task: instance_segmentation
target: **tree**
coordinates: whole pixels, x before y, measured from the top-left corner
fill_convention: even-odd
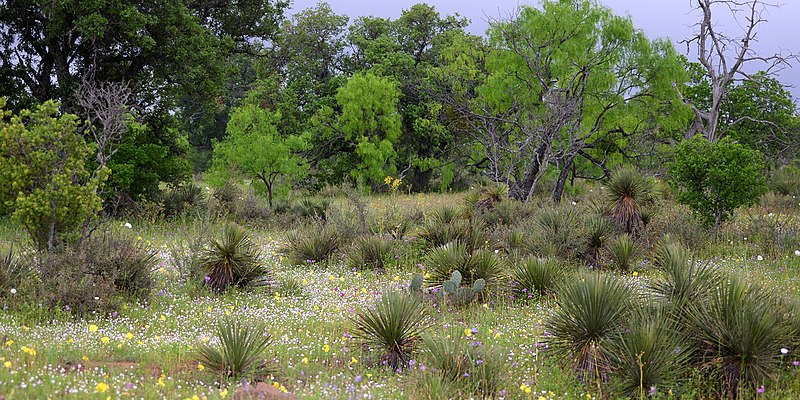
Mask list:
[[[755,40],[758,26],[766,22],[763,15],[767,9],[774,6],[759,0],[693,0],[694,7],[702,12],[702,20],[696,24],[698,29],[695,36],[685,41],[687,47],[696,46],[697,58],[702,66],[710,88],[710,96],[705,106],[686,101],[692,108],[695,118],[685,137],[689,138],[696,134],[701,134],[714,143],[723,135],[720,125],[722,115],[722,108],[731,86],[737,78],[751,79],[744,69],[745,65],[759,62],[766,65],[765,72],[768,76],[789,65],[798,58],[796,54],[787,54],[758,55],[751,46]],[[733,14],[733,18],[739,22],[743,32],[740,38],[717,31],[717,22],[714,17],[716,9],[727,9]]]
[[[102,203],[98,190],[108,176],[108,170],[104,166],[93,172],[87,168],[87,162],[95,150],[78,132],[78,117],[71,114],[58,115],[58,103],[48,101],[33,110],[22,110],[17,116],[3,110],[5,99],[0,97],[0,115],[10,120],[0,123],[0,179],[4,184],[0,193],[0,205],[10,211],[14,220],[21,224],[30,236],[35,246],[40,249],[52,249],[71,236],[76,235],[89,219],[100,210]]]
[[[306,149],[306,137],[292,135],[284,136],[279,133],[275,125],[280,116],[252,104],[247,104],[234,110],[227,127],[227,137],[214,146],[212,161],[212,174],[223,178],[232,170],[259,180],[266,187],[270,208],[273,204],[273,193],[279,178],[301,179],[307,171],[307,166],[297,151]]]
[[[764,164],[760,153],[726,137],[714,143],[699,135],[679,144],[675,150],[675,161],[668,166],[674,185],[679,189],[678,200],[687,205],[700,215],[704,222],[714,228],[715,238],[721,223],[730,217],[737,207],[755,204],[766,191],[766,184],[762,172]]]

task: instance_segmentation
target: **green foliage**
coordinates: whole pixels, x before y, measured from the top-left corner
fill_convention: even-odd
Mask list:
[[[552,344],[568,358],[569,363],[581,377],[599,379],[603,378],[609,371],[609,350],[606,345],[609,340],[622,332],[632,312],[633,302],[631,290],[624,282],[613,276],[600,273],[590,273],[580,278],[568,281],[561,287],[558,297],[558,304],[547,324],[547,330],[553,334]]]
[[[53,249],[61,241],[77,235],[86,222],[100,210],[102,204],[98,191],[109,174],[106,168],[93,173],[87,169],[87,159],[92,155],[93,149],[78,132],[78,120],[75,115],[67,114],[58,116],[58,104],[48,101],[32,111],[23,109],[17,116],[3,110],[5,100],[0,97],[0,114],[9,119],[0,123],[0,181],[4,183],[0,196],[2,207],[11,211],[13,220],[23,226],[38,249]]]
[[[229,318],[218,321],[216,328],[216,332],[219,342],[201,343],[198,348],[196,357],[199,362],[212,371],[224,377],[239,378],[255,374],[256,370],[263,367],[265,351],[273,341],[264,322],[258,322],[250,324],[235,319]]]
[[[380,350],[383,354],[383,361],[394,370],[406,365],[414,345],[419,338],[420,333],[426,329],[425,316],[422,302],[418,297],[395,292],[389,292],[384,294],[373,309],[367,309],[357,312],[353,320],[356,337],[363,340],[369,347]]]
[[[443,380],[463,390],[462,396],[468,394],[480,396],[484,398],[494,398],[502,388],[505,381],[507,360],[504,353],[496,348],[482,343],[476,339],[472,340],[455,330],[434,335],[427,335],[423,337],[422,357],[425,363]]]
[[[457,270],[452,272],[450,279],[442,283],[442,289],[439,293],[442,298],[450,301],[457,306],[464,306],[469,304],[479,296],[486,287],[486,282],[484,279],[480,278],[474,281],[472,285],[462,286],[462,274]]]
[[[21,292],[28,288],[34,287],[33,283],[38,281],[35,271],[29,263],[21,260],[19,256],[15,254],[12,247],[7,255],[0,259],[0,299],[4,299],[9,298],[14,299],[14,295],[18,293],[22,296]],[[10,292],[13,288],[16,293]]]
[[[561,261],[551,258],[533,258],[519,263],[512,272],[511,277],[514,284],[514,290],[517,296],[531,298],[533,294],[540,296],[546,296],[555,295],[557,289],[562,283],[567,274],[567,268]]]
[[[356,268],[360,269],[364,268],[375,269],[379,271],[384,271],[387,258],[392,249],[391,243],[382,237],[374,236],[366,236],[356,240],[348,253],[348,257],[346,265],[351,268]]]
[[[42,296],[45,303],[52,308],[66,308],[69,312],[79,315],[95,312],[103,314],[117,310],[120,304],[127,300],[147,301],[155,282],[153,271],[157,262],[156,253],[140,241],[110,233],[98,238],[92,237],[45,254],[38,264],[42,286]]]
[[[583,256],[589,265],[594,267],[599,265],[600,250],[605,247],[615,230],[613,223],[606,217],[596,215],[589,218],[586,239],[586,247]]]
[[[630,235],[624,234],[608,242],[608,252],[611,259],[611,263],[614,268],[621,271],[626,272],[631,270],[635,267],[638,260],[640,251]]]
[[[724,392],[733,397],[740,397],[743,391],[748,390],[752,393],[758,385],[774,380],[781,367],[781,350],[790,340],[793,330],[783,322],[779,301],[767,289],[738,277],[732,276],[727,281],[711,289],[707,301],[688,308],[688,331],[697,340],[703,358],[709,367],[715,367],[713,371]]]
[[[463,285],[471,287],[479,280],[483,280],[489,291],[493,290],[502,280],[504,272],[504,264],[494,252],[487,250],[478,250],[471,252],[467,246],[459,242],[452,242],[433,249],[426,255],[424,264],[431,270],[426,282],[430,288],[443,288],[446,282],[451,282],[455,271],[459,272],[460,279],[455,284],[454,290]]]
[[[583,237],[581,215],[573,208],[562,206],[544,206],[534,213],[533,218],[534,224],[528,228],[527,235],[524,246],[529,253],[537,256],[550,257],[555,257],[567,260],[573,259],[583,251],[582,247]]]
[[[675,149],[675,162],[669,165],[669,170],[675,185],[679,188],[678,200],[687,205],[697,212],[704,222],[718,229],[720,223],[728,219],[736,208],[756,203],[766,189],[765,179],[762,174],[764,164],[759,152],[737,143],[728,138],[724,138],[715,143],[710,142],[701,136],[681,142]]]
[[[287,242],[283,249],[284,253],[292,265],[304,265],[316,263],[325,264],[332,255],[339,249],[340,243],[340,239],[334,230],[329,227],[322,227],[320,228],[312,228],[292,233],[287,238]]]
[[[662,238],[657,244],[654,250],[653,265],[661,271],[661,275],[655,279],[648,285],[653,293],[659,297],[676,313],[678,318],[683,318],[684,306],[702,301],[708,293],[719,281],[715,272],[709,266],[697,263],[691,259],[688,250],[678,243],[672,241],[668,238]]]
[[[227,224],[224,229],[220,239],[212,239],[205,250],[200,254],[196,266],[204,277],[206,284],[216,292],[222,292],[233,286],[240,288],[244,288],[248,286],[261,283],[267,271],[260,251],[245,229],[234,224]]]
[[[164,216],[169,218],[184,214],[193,211],[201,211],[206,205],[206,194],[204,189],[192,183],[188,183],[180,186],[168,189],[159,196]]]
[[[247,104],[234,110],[227,127],[227,137],[214,146],[213,162],[211,172],[212,179],[220,183],[225,182],[228,174],[232,171],[243,173],[247,178],[257,179],[267,190],[270,208],[273,204],[273,193],[279,178],[285,178],[284,184],[303,178],[308,168],[303,159],[297,152],[307,148],[307,140],[304,136],[294,135],[281,135],[275,126],[279,116],[253,104]]]
[[[651,201],[654,194],[655,184],[650,178],[645,176],[633,166],[627,165],[618,169],[611,175],[607,187],[608,192],[607,199],[610,209],[609,216],[622,231],[635,235],[642,228],[643,222],[641,217],[642,213],[642,206]]]

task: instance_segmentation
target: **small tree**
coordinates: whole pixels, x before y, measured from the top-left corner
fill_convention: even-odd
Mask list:
[[[307,148],[307,142],[304,137],[295,135],[283,136],[279,134],[275,124],[279,116],[250,103],[234,110],[227,126],[227,137],[221,142],[215,144],[212,159],[212,175],[225,176],[232,170],[237,171],[256,179],[263,183],[267,189],[269,204],[272,208],[274,188],[279,177],[283,176],[297,180],[306,174],[308,168],[304,160],[296,151]]]
[[[713,225],[715,239],[721,222],[729,217],[735,209],[741,206],[754,204],[766,191],[765,178],[760,174],[765,165],[760,153],[726,137],[714,143],[699,135],[689,140],[685,140],[675,148],[675,162],[668,166],[674,183],[680,190],[678,200],[690,207],[701,216],[706,224]]]
[[[17,116],[3,110],[5,99],[0,97],[0,116],[9,118],[8,122],[0,122],[0,183],[0,205],[11,213],[13,219],[22,225],[31,237],[36,247],[42,249],[52,249],[67,236],[76,234],[87,221],[101,209],[102,202],[97,190],[108,176],[108,171],[104,166],[92,173],[87,168],[87,160],[94,155],[94,148],[77,132],[78,117],[71,114],[58,115],[58,103],[48,101],[33,110],[22,110]]]

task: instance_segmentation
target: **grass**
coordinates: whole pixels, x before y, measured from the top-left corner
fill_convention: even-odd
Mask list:
[[[433,390],[468,395],[450,384],[437,381],[422,352],[411,353],[403,373],[398,374],[380,365],[380,355],[356,339],[351,317],[357,311],[372,308],[384,292],[405,291],[413,275],[433,272],[423,261],[423,251],[403,253],[382,272],[348,269],[342,260],[331,261],[328,266],[314,265],[292,266],[278,253],[287,232],[250,229],[252,240],[264,256],[263,261],[276,279],[295,282],[289,291],[282,284],[260,287],[248,292],[232,290],[218,295],[183,283],[171,261],[168,246],[220,231],[222,223],[197,219],[178,219],[169,221],[112,221],[113,229],[130,229],[135,238],[158,250],[154,293],[146,303],[125,303],[116,316],[75,319],[63,311],[49,312],[41,319],[33,311],[0,312],[0,394],[8,398],[164,398],[230,398],[241,384],[238,379],[223,378],[197,363],[195,350],[205,341],[214,342],[217,323],[230,318],[250,324],[266,321],[273,339],[265,356],[271,372],[265,379],[303,399],[383,398],[388,399],[426,398]],[[505,362],[504,380],[494,395],[510,399],[598,399],[601,395],[596,385],[581,382],[560,366],[564,353],[550,345],[551,337],[544,325],[557,303],[546,298],[523,301],[495,297],[466,308],[430,307],[431,332],[447,332],[469,342],[479,342],[498,351]],[[792,249],[776,258],[758,257],[759,246],[731,232],[724,243],[716,243],[698,254],[703,264],[727,273],[733,273],[783,294],[800,297],[800,259]],[[394,208],[430,210],[461,203],[463,195],[388,195],[369,200],[370,219]],[[791,363],[800,359],[796,349],[787,345],[790,351],[782,360],[776,383],[765,382],[764,399],[800,398],[800,368]],[[621,281],[639,291],[663,275],[657,267],[618,276]],[[21,234],[5,222],[0,225],[0,240],[5,246]],[[686,386],[702,386],[709,378],[696,378]],[[15,298],[0,296],[0,309]],[[417,233],[412,229],[408,234],[412,241]],[[334,199],[332,208],[345,200]]]

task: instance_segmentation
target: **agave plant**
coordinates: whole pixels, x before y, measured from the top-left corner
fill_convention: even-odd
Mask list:
[[[627,329],[610,339],[607,346],[613,372],[611,386],[616,395],[627,398],[645,398],[658,388],[664,392],[677,385],[686,370],[689,359],[689,350],[676,322],[668,317],[663,311],[644,309],[640,312],[635,313]]]
[[[197,360],[210,370],[227,377],[241,377],[252,373],[263,366],[265,351],[272,341],[265,324],[260,322],[248,325],[233,319],[225,319],[219,321],[216,327],[218,342],[212,341],[201,343],[197,351]]]
[[[424,309],[422,301],[417,296],[395,292],[388,292],[383,295],[374,308],[360,311],[354,316],[355,336],[363,340],[369,347],[382,350],[383,354],[383,361],[394,370],[407,363],[415,342],[419,339],[420,333],[426,329]]]
[[[721,385],[729,397],[740,397],[744,391],[752,393],[756,386],[775,379],[780,370],[781,349],[789,343],[794,332],[792,328],[783,321],[780,305],[776,297],[762,287],[735,276],[731,276],[727,283],[716,287],[711,292],[706,302],[687,307],[687,330],[697,341],[707,365],[716,366],[713,370],[720,380]]]
[[[652,180],[644,175],[632,166],[623,166],[613,173],[607,185],[608,192],[607,201],[610,206],[610,218],[620,229],[629,234],[636,235],[642,226],[641,213],[641,207],[646,203],[652,200],[655,186]]]
[[[268,272],[262,262],[261,253],[251,239],[246,230],[234,224],[229,224],[224,227],[221,239],[212,239],[209,245],[201,254],[197,263],[197,267],[205,277],[206,283],[216,292],[226,291],[232,285],[242,288],[257,282]]]
[[[608,251],[613,265],[617,270],[624,271],[629,271],[635,266],[639,253],[637,246],[629,234],[623,234],[608,243]]]
[[[541,296],[553,295],[565,276],[567,269],[565,265],[557,259],[551,258],[534,258],[522,262],[512,271],[512,280],[515,286],[515,292],[519,295],[527,295],[535,293]]]
[[[606,342],[620,333],[632,312],[633,298],[630,288],[614,276],[601,273],[590,273],[579,279],[568,280],[559,290],[558,305],[547,323],[547,330],[551,332],[553,345],[569,355],[572,368],[584,379],[604,379],[609,370],[609,351],[606,347]]]

